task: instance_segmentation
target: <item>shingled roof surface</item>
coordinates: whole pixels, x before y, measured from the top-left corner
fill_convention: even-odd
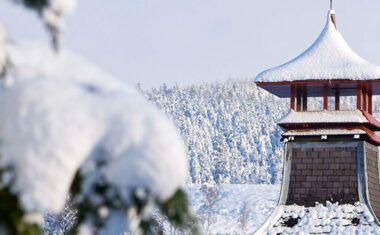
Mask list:
[[[359,80],[369,80],[380,79],[380,66],[376,66],[371,64],[359,56],[351,49],[335,26],[331,19],[331,15],[336,13],[331,9],[328,13],[327,21],[324,29],[316,41],[305,51],[300,55],[289,62],[274,68],[264,71],[257,76],[255,82],[281,82],[292,81],[315,80],[334,80],[338,79]]]

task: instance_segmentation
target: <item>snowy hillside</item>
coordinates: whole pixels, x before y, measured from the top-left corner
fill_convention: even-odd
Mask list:
[[[279,182],[282,157],[283,146],[280,142],[281,129],[275,125],[276,121],[288,111],[287,101],[278,99],[261,89],[257,89],[253,82],[243,82],[229,81],[225,83],[208,84],[183,88],[168,88],[164,85],[158,90],[154,89],[146,95],[153,101],[166,113],[172,118],[180,130],[187,146],[190,160],[190,166],[191,182],[196,183],[274,183]]]
[[[190,160],[190,171],[192,183],[250,183],[254,184],[263,183],[279,183],[281,179],[283,145],[280,141],[282,130],[276,125],[277,121],[289,111],[288,99],[280,99],[257,87],[252,80],[232,80],[222,83],[205,84],[183,88],[177,87],[169,88],[164,85],[159,88],[146,92],[146,96],[155,103],[173,120],[181,132],[188,149],[188,156]],[[356,105],[355,97],[348,98],[342,97],[341,102],[341,109],[348,109]],[[310,110],[317,110],[322,108],[322,99],[314,99],[308,101]],[[375,98],[374,108],[375,117],[379,118],[380,105],[377,98]],[[332,108],[334,100],[329,100]]]

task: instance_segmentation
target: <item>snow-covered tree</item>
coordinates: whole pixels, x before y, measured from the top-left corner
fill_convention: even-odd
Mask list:
[[[276,125],[277,121],[289,111],[289,101],[275,97],[264,90],[256,86],[253,79],[232,79],[225,82],[217,82],[187,87],[171,87],[165,86],[145,92],[145,96],[153,102],[173,120],[180,131],[187,147],[188,158],[190,162],[190,182],[199,184],[206,183],[247,183],[256,184],[267,183],[271,184],[280,183],[282,171],[283,145],[280,141],[282,130]],[[342,109],[351,109],[355,107],[354,97],[342,97],[341,102]],[[310,110],[320,109],[322,100],[310,98],[309,105]],[[379,116],[380,104],[375,96],[375,117]]]
[[[200,189],[201,192],[203,196],[202,205],[198,210],[198,214],[203,227],[208,234],[213,224],[217,222],[217,216],[216,218],[218,208],[218,204],[221,199],[221,186],[219,185],[211,185],[203,184]]]
[[[166,117],[135,90],[97,70],[74,56],[63,51],[58,56],[47,49],[19,46],[12,48],[12,58],[16,68],[14,85],[0,90],[0,111],[5,114],[0,117],[1,160],[0,165],[4,170],[2,182],[8,187],[10,196],[15,196],[23,212],[19,219],[27,218],[34,224],[40,224],[44,211],[58,213],[62,209],[68,192],[71,186],[73,198],[73,204],[78,210],[78,223],[75,227],[79,233],[88,232],[108,235],[112,231],[142,231],[149,232],[154,222],[151,216],[155,207],[175,226],[184,227],[193,232],[197,233],[197,223],[188,210],[187,196],[181,189],[188,175],[188,170],[184,145],[176,129]],[[40,69],[41,65],[49,69],[45,71]],[[65,69],[70,65],[70,70]]]
[[[0,234],[42,234],[43,215],[48,212],[45,223],[47,227],[58,223],[60,227],[59,232],[67,230],[74,215],[71,210],[65,210],[65,202],[70,190],[73,197],[72,205],[77,209],[77,221],[71,233],[88,234],[112,234],[126,232],[149,234],[156,223],[152,215],[155,208],[173,225],[187,230],[195,234],[199,233],[196,219],[192,216],[188,208],[187,196],[182,189],[188,175],[188,166],[185,155],[185,146],[173,124],[153,105],[149,103],[134,89],[107,75],[75,56],[62,50],[57,54],[48,49],[27,45],[7,45],[5,32],[0,37],[0,60],[1,72],[6,71],[9,67],[3,58],[10,58],[14,83],[6,87],[0,87],[0,198],[3,203],[0,207]],[[75,0],[60,0],[40,1],[25,0],[17,1],[38,12],[53,35],[53,45],[57,48],[62,27],[61,15],[70,11],[75,5]]]
[[[247,230],[249,218],[249,210],[247,201],[243,201],[243,203],[240,209],[240,211],[239,215],[238,220],[242,233],[245,234],[247,233]]]
[[[288,112],[287,101],[279,99],[262,90],[257,88],[252,80],[231,80],[223,83],[218,82],[182,88],[177,86],[172,88],[164,87],[145,92],[148,99],[152,101],[172,119],[181,133],[187,146],[191,178],[191,183],[279,183],[281,179],[281,174],[283,146],[280,142],[281,134],[281,129],[276,125],[276,121]]]

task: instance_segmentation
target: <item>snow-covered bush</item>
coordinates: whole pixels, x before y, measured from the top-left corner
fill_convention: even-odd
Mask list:
[[[126,231],[152,233],[155,222],[152,216],[154,209],[158,209],[173,225],[186,228],[193,233],[197,233],[197,222],[189,213],[186,193],[181,189],[188,175],[184,144],[172,123],[157,109],[145,100],[138,92],[119,81],[104,74],[76,57],[61,51],[58,55],[40,47],[32,47],[8,46],[5,30],[0,29],[0,76],[5,77],[12,66],[14,84],[0,87],[0,198],[4,205],[0,205],[0,234],[41,234],[43,215],[47,211],[45,227],[66,225],[57,232],[65,232],[70,225],[64,218],[67,214],[63,209],[69,191],[73,192],[73,205],[78,208],[78,223],[74,227],[73,233],[110,234],[121,233]],[[63,27],[62,15],[70,12],[75,8],[76,0],[16,0],[27,7],[37,11],[52,34],[54,47],[58,50],[60,38]],[[74,213],[70,213],[70,222]]]
[[[33,225],[38,231],[45,210],[57,214],[63,207],[71,186],[74,205],[79,206],[77,231],[104,234],[134,230],[139,231],[149,231],[153,222],[151,216],[155,207],[172,222],[177,225],[191,227],[188,221],[194,221],[193,232],[198,228],[187,207],[187,198],[181,188],[188,175],[187,164],[184,145],[174,126],[153,105],[148,103],[139,93],[115,79],[104,74],[69,53],[62,52],[58,55],[39,47],[11,47],[15,78],[13,86],[0,89],[0,126],[1,154],[0,165],[3,187],[0,191],[0,196],[5,193],[9,200],[14,199],[13,208],[1,212],[20,211],[15,225],[6,228],[10,233],[20,224]],[[70,187],[76,173],[78,177]],[[16,230],[15,234],[23,232]],[[33,234],[40,233],[33,230]]]

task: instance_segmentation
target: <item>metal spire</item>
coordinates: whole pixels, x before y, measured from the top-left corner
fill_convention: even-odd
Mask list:
[[[336,29],[337,29],[336,22],[336,17],[334,12],[331,12],[331,20],[333,23]],[[330,0],[330,11],[334,10],[333,9],[333,0]]]

